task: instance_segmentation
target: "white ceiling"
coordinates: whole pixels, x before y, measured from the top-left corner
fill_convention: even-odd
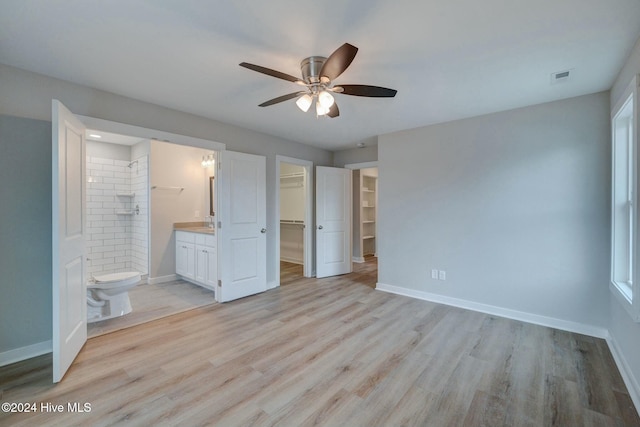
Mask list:
[[[640,0],[332,0],[323,2],[304,0],[242,0],[230,1],[192,0],[89,0],[75,1],[1,0],[0,5],[0,63],[6,64],[330,150],[353,147],[360,141],[379,134],[586,94],[609,89],[640,33]],[[316,118],[314,112],[302,113],[293,100],[261,109],[260,102],[300,89],[295,84],[238,67],[243,60],[298,76],[300,60],[311,55],[327,56],[346,41],[361,49],[348,70],[335,81],[339,84],[370,84],[398,89],[396,99],[378,99],[336,95],[341,114],[337,119]],[[550,85],[550,73],[571,69],[571,78],[565,83]]]

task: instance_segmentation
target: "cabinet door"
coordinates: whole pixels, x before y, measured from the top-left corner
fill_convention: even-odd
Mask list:
[[[176,275],[184,276],[187,270],[187,251],[184,242],[176,241]]]
[[[208,288],[215,289],[217,282],[217,256],[215,247],[207,247],[207,274],[205,279],[205,283]]]
[[[195,278],[196,281],[202,283],[206,283],[208,272],[208,249],[206,246],[198,245],[196,247],[196,255]]]
[[[176,274],[180,275],[186,278],[195,279],[195,246],[191,243],[176,241]]]

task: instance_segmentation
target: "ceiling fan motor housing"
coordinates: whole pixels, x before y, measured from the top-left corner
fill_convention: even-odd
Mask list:
[[[304,83],[311,84],[320,83],[320,78],[319,74],[323,66],[327,59],[326,57],[316,56],[312,56],[304,59],[301,63],[301,71]]]

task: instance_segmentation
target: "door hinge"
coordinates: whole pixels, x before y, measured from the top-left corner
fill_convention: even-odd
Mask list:
[[[220,280],[218,280],[218,287],[220,287],[221,289],[222,285],[222,281]]]
[[[222,224],[221,221],[218,221],[217,228],[220,229],[222,228]]]
[[[218,169],[221,170],[221,162],[218,162]]]

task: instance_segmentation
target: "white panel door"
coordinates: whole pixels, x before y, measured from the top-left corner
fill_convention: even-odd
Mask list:
[[[351,201],[352,197],[351,170],[346,169],[317,166],[316,171],[316,276],[319,278],[349,273],[352,271],[351,247],[352,239]]]
[[[57,100],[53,100],[52,107],[52,287],[53,329],[52,333],[53,351],[53,382],[60,381],[83,346],[87,339],[86,259],[85,248],[86,226],[85,218],[86,184],[85,170],[86,166],[85,130],[83,124]]]
[[[218,165],[219,183],[219,195],[217,199],[219,208],[218,253],[220,282],[215,296],[219,302],[229,301],[266,291],[266,175],[266,157],[227,151],[223,151]]]

